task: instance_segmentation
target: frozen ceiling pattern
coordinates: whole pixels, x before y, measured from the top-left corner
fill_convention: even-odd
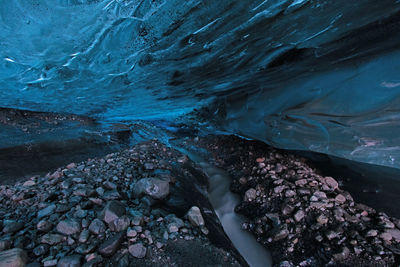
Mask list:
[[[393,0],[334,0],[218,0],[25,0],[0,0],[0,107],[10,107],[40,111],[65,112],[88,115],[107,122],[121,122],[139,119],[170,119],[203,105],[218,103],[219,108],[213,117],[227,131],[262,140],[277,147],[289,149],[311,150],[354,160],[400,168],[400,2]]]

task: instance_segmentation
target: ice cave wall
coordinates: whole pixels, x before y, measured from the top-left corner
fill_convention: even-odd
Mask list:
[[[0,0],[0,106],[38,111],[65,112],[90,116],[105,122],[127,122],[138,119],[171,119],[203,105],[217,103],[218,109],[213,117],[221,128],[231,132],[262,140],[280,148],[316,151],[349,159],[399,168],[400,155],[400,109],[400,56],[398,46],[400,42],[400,2],[395,0],[328,1],[324,0],[220,0],[189,1],[175,0]]]

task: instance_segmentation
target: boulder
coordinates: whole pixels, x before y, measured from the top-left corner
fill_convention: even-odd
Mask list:
[[[169,193],[169,183],[166,181],[155,178],[144,178],[140,180],[134,185],[133,191],[136,197],[139,197],[143,195],[147,195],[155,199],[160,200],[161,200],[167,197]]]

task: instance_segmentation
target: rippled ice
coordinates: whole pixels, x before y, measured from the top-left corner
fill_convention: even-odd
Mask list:
[[[218,103],[215,118],[222,129],[249,137],[260,139],[278,147],[316,151],[354,160],[396,167],[400,158],[399,146],[400,56],[398,47],[400,26],[399,1],[391,0],[328,1],[322,0],[222,0],[218,1],[148,0],[3,0],[0,7],[0,107],[11,107],[41,111],[67,112],[92,116],[102,121],[120,122],[153,118],[172,119],[203,105]]]

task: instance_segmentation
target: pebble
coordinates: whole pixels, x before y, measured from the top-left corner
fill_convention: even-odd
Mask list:
[[[38,222],[37,226],[37,230],[39,231],[46,232],[50,231],[53,227],[53,224],[50,222],[46,220],[42,220]]]
[[[113,255],[119,247],[124,237],[125,236],[121,233],[118,233],[113,236],[109,237],[103,244],[101,244],[98,250],[98,252],[102,255],[106,257],[109,257]]]
[[[101,196],[106,200],[117,200],[122,198],[121,195],[118,190],[109,190],[111,191],[107,191]]]
[[[338,237],[338,233],[335,232],[331,230],[330,230],[326,232],[326,237],[329,239],[327,240],[331,240]]]
[[[290,197],[296,196],[296,192],[292,190],[287,190],[285,193],[285,197],[288,198],[292,198]]]
[[[341,252],[333,255],[333,258],[337,261],[341,261],[347,259],[350,253],[350,250],[346,247],[344,247]]]
[[[130,237],[136,237],[137,236],[137,232],[133,229],[132,228],[128,228],[127,232],[127,236]]]
[[[335,197],[335,201],[339,203],[340,204],[342,204],[346,202],[346,199],[343,195],[339,194]]]
[[[325,215],[321,215],[317,217],[317,222],[323,225],[327,224],[328,223],[328,219]]]
[[[133,257],[138,258],[144,258],[146,255],[147,249],[142,243],[138,243],[129,246],[129,252]]]
[[[291,214],[292,214],[295,209],[293,206],[289,205],[285,205],[283,209],[282,210],[282,214],[287,216]]]
[[[76,168],[76,163],[71,163],[66,166],[67,169],[71,169]]]
[[[50,259],[52,260],[47,260],[43,262],[43,266],[45,267],[56,266],[58,261],[57,259]]]
[[[80,233],[79,238],[79,242],[82,243],[86,243],[88,240],[90,235],[90,231],[86,229],[85,229]]]
[[[250,202],[256,199],[257,195],[256,196],[257,191],[253,188],[248,189],[245,193],[244,197],[244,201],[249,202]]]
[[[278,241],[284,239],[289,235],[289,231],[287,229],[284,229],[280,230],[276,235],[275,233],[274,240],[274,241]]]
[[[36,185],[36,182],[32,180],[29,180],[23,183],[24,188],[25,187],[30,187]]]
[[[24,228],[25,224],[23,222],[19,221],[15,221],[11,220],[12,221],[6,221],[4,224],[3,229],[3,233],[14,233]]]
[[[55,245],[61,242],[64,238],[62,235],[56,234],[45,234],[41,239],[41,243],[45,244],[54,245]]]
[[[122,216],[125,215],[125,205],[120,202],[116,200],[112,200],[107,203],[101,214],[101,218],[108,224],[116,219],[117,219]]]
[[[33,254],[37,256],[41,256],[47,254],[49,250],[49,245],[45,244],[41,244],[39,245],[33,249]]]
[[[194,206],[192,207],[191,207],[187,214],[188,219],[192,224],[193,225],[197,227],[204,226],[205,224],[204,219],[199,208],[200,207]]]
[[[384,231],[389,234],[398,242],[400,242],[400,230],[398,229],[388,229]]]
[[[378,235],[378,232],[375,230],[369,230],[366,235],[366,237],[374,237]]]
[[[294,216],[295,220],[298,222],[302,220],[305,216],[305,214],[303,210],[300,210],[296,212]]]
[[[58,262],[57,267],[80,267],[81,265],[82,257],[83,256],[79,255],[74,254],[76,255],[67,256],[63,258],[61,258]]]
[[[382,233],[378,236],[385,241],[389,241],[393,239],[391,238],[393,238],[391,234],[387,232],[383,232],[385,233]]]
[[[336,190],[338,187],[338,183],[334,178],[330,177],[326,177],[324,181],[326,185],[327,184],[331,189]]]
[[[171,223],[169,224],[168,224],[167,228],[169,233],[175,233],[179,231],[179,228],[177,224],[175,223]]]
[[[105,232],[106,231],[106,227],[104,223],[99,219],[95,218],[90,224],[89,227],[89,231],[97,235]]]
[[[381,216],[380,218],[379,216],[380,222],[380,224],[385,228],[392,229],[396,228],[395,227],[394,223],[390,221],[387,217]]]
[[[307,179],[302,179],[295,181],[295,184],[298,186],[303,186],[307,184],[308,183]]]
[[[67,219],[69,220],[64,220],[59,222],[56,227],[57,231],[62,234],[67,235],[72,235],[81,231],[81,223],[77,221],[72,219]]]
[[[126,216],[125,215],[118,218],[108,224],[109,227],[111,231],[118,232],[125,231],[130,225],[130,219]]]
[[[283,192],[286,187],[287,186],[278,186],[274,188],[274,192],[275,194],[279,194]]]
[[[47,216],[51,215],[56,209],[56,205],[54,204],[52,204],[47,207],[39,211],[37,215],[38,219],[40,219]]]

